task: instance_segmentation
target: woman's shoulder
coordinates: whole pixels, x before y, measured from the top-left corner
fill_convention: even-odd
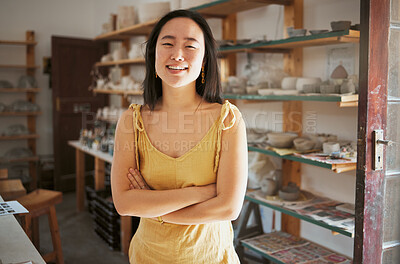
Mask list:
[[[238,107],[227,100],[225,100],[222,107],[222,119],[224,130],[226,130],[233,127],[237,127],[240,122],[242,119],[242,115]]]

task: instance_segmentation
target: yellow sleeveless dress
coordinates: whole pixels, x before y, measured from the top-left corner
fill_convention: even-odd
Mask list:
[[[167,223],[161,225],[158,221],[147,218],[141,218],[139,226],[130,244],[129,251],[129,257],[130,263],[145,264],[216,264],[226,263],[233,264],[240,263],[233,245],[233,229],[230,221],[220,221],[206,224],[190,225],[179,225]],[[140,111],[142,105],[132,104],[128,107],[133,110],[134,129],[136,145],[136,162],[137,166],[148,185],[153,189],[160,190],[182,188],[192,186],[199,186],[216,183],[217,172],[221,145],[221,132],[234,126],[236,119],[233,109],[238,109],[226,99],[221,109],[221,114],[200,142],[180,157],[174,158],[163,153],[153,146],[149,139],[144,127]],[[229,113],[234,116],[227,128],[223,122]]]

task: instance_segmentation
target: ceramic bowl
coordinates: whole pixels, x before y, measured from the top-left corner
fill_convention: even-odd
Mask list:
[[[281,199],[288,201],[293,201],[297,200],[300,196],[300,191],[299,187],[295,184],[291,182],[286,186],[281,189],[278,194]]]
[[[268,95],[272,95],[273,93],[273,89],[259,89],[258,92],[258,94],[264,96]]]
[[[326,85],[321,85],[320,88],[320,93],[323,94],[338,94],[340,92],[340,88],[341,86],[339,85],[330,84]]]
[[[318,84],[305,84],[307,85],[303,85],[303,93],[319,93],[320,91],[320,85]]]
[[[315,85],[319,85],[321,83],[321,79],[320,78],[310,77],[300,77],[302,78],[298,78],[296,84],[296,89],[299,91],[303,91],[303,86],[306,85],[311,85],[311,84]]]
[[[240,88],[232,88],[232,92],[235,94],[245,94],[246,93],[246,89]]]
[[[281,85],[282,89],[287,90],[295,90],[296,88],[296,83],[298,78],[296,77],[284,77],[282,80]]]
[[[268,142],[272,147],[281,148],[290,148],[293,144],[293,139],[299,136],[295,133],[280,133],[272,132],[267,134],[268,138]]]
[[[351,21],[332,21],[331,24],[332,31],[339,31],[346,30],[350,29],[351,23]]]
[[[309,30],[310,34],[315,35],[316,34],[320,34],[325,33],[330,31],[328,30]]]
[[[258,91],[259,87],[257,86],[247,86],[246,89],[247,94],[258,94]]]
[[[314,149],[316,142],[311,139],[303,137],[301,137],[294,139],[293,142],[295,149],[299,151],[306,151]]]
[[[287,28],[287,32],[289,36],[290,37],[294,37],[305,36],[307,31],[306,29],[294,29],[293,27],[289,27]]]
[[[323,143],[323,152],[326,154],[333,154],[331,153],[336,152],[340,151],[340,144],[337,142],[327,142]]]

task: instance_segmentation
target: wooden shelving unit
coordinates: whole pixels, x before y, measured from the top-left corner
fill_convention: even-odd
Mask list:
[[[0,136],[0,140],[19,140],[30,139],[39,138],[39,135],[37,134],[28,134],[26,135],[7,136]]]
[[[94,65],[97,67],[107,67],[119,65],[129,65],[140,64],[144,64],[145,62],[145,60],[143,59],[127,59],[123,60],[116,61],[104,62],[99,62]]]
[[[39,157],[37,156],[33,156],[31,157],[22,158],[16,159],[8,160],[4,163],[12,163],[29,162],[35,162],[39,160]]]
[[[237,0],[233,1],[229,0],[221,0],[217,1],[213,1],[196,7],[191,8],[191,10],[196,11],[203,15],[205,17],[215,17],[224,18],[229,15],[244,11],[253,9],[265,6],[274,4],[275,5],[290,5],[292,1],[290,0]]]
[[[275,52],[288,53],[290,49],[307,47],[311,47],[329,45],[337,44],[354,43],[358,43],[360,38],[360,32],[352,30],[346,30],[344,31],[333,31],[325,33],[305,36],[301,37],[294,37],[277,40],[256,43],[252,44],[229,46],[225,46],[220,48],[220,54],[243,52]]]
[[[33,46],[38,44],[36,43],[38,42],[29,40],[25,41],[12,41],[4,40],[0,40],[0,45],[18,45]]]
[[[358,104],[358,94],[352,95],[334,95],[312,94],[286,95],[267,95],[235,94],[223,94],[225,99],[243,100],[256,101],[308,101],[331,102],[337,102],[339,107],[356,107]]]
[[[301,214],[293,210],[289,209],[284,206],[276,205],[277,204],[270,203],[260,199],[256,196],[250,192],[246,194],[245,199],[252,202],[272,209],[292,216],[299,219],[303,220],[329,230],[333,232],[335,234],[341,234],[348,237],[354,237],[354,232],[332,225],[329,224],[325,222],[317,220],[307,215]]]
[[[27,144],[34,156],[26,158],[17,159],[13,160],[9,160],[3,164],[22,162],[29,162],[29,174],[31,178],[29,189],[33,190],[37,188],[37,171],[36,164],[39,158],[36,154],[36,139],[40,137],[36,132],[36,117],[42,113],[40,112],[1,112],[0,117],[26,117],[26,121],[27,127],[30,133],[29,135],[5,136],[0,136],[0,141],[4,142],[6,141],[27,140]],[[40,67],[35,64],[35,48],[36,44],[34,31],[26,31],[25,40],[21,41],[17,40],[0,40],[0,45],[25,46],[26,62],[24,65],[18,65],[4,64],[0,65],[0,69],[18,69],[25,70],[25,74],[31,76],[35,76],[35,71]],[[34,104],[36,101],[36,94],[40,92],[40,88],[32,88],[28,89],[18,88],[1,88],[0,93],[26,93],[26,100]]]
[[[241,244],[245,247],[261,255],[265,258],[274,263],[283,264],[288,263],[351,263],[351,259],[303,238],[299,236],[294,236],[288,233],[282,232],[273,232],[269,234],[260,234],[254,238],[242,241]]]
[[[356,169],[356,164],[355,162],[343,163],[332,164],[320,161],[293,155],[288,155],[282,156],[271,150],[264,149],[250,146],[248,146],[248,150],[257,152],[265,154],[271,156],[278,157],[283,159],[297,162],[314,166],[329,169],[336,173],[340,173],[348,171],[351,171]]]
[[[94,93],[107,94],[124,95],[124,96],[129,95],[139,95],[143,94],[143,91],[125,90],[112,90],[94,89],[93,91]]]
[[[0,65],[0,68],[18,69],[27,69],[27,70],[31,69],[35,69],[39,68],[39,66],[33,65]]]
[[[0,88],[0,93],[25,93],[29,92],[32,93],[36,93],[40,92],[40,88]]]
[[[40,112],[2,112],[1,111],[0,116],[37,116],[43,114]]]

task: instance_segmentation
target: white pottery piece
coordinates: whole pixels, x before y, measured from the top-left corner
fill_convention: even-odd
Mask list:
[[[289,37],[294,37],[305,36],[307,32],[307,29],[295,29],[292,27],[287,27],[287,33]]]
[[[320,93],[323,94],[338,94],[340,91],[340,87],[341,87],[340,85],[332,84],[328,84],[326,85],[321,85],[320,88]]]
[[[131,26],[135,24],[135,7],[133,6],[120,6],[118,7],[117,22],[117,29],[120,29],[125,28]]]
[[[295,95],[299,94],[299,91],[295,90],[288,90],[274,89],[270,89],[273,90],[273,95]]]
[[[108,62],[113,60],[113,56],[110,54],[105,54],[107,55],[103,55],[101,59],[101,62]]]
[[[302,78],[298,78],[296,84],[296,89],[299,91],[303,91],[303,87],[304,85],[308,85],[312,84],[319,85],[321,82],[321,78],[309,77],[300,77]]]
[[[320,93],[320,85],[318,84],[307,84],[303,85],[303,93]]]
[[[272,147],[281,148],[290,148],[293,144],[293,139],[297,137],[298,135],[295,133],[280,133],[272,132],[267,134],[268,138],[268,142]]]
[[[246,89],[247,94],[257,94],[257,92],[259,88],[258,86],[247,86]]]
[[[264,178],[260,183],[262,192],[266,195],[269,196],[271,196],[275,194],[276,193],[277,185],[276,181],[272,179],[268,178]]]
[[[116,61],[126,59],[128,58],[127,52],[125,48],[126,47],[121,46],[121,47],[115,50],[114,51],[112,57],[113,55],[113,60]]]
[[[299,151],[306,151],[314,149],[316,142],[311,139],[303,137],[301,137],[294,139],[293,142],[295,149]]]
[[[323,143],[323,152],[326,154],[333,154],[331,153],[336,152],[340,151],[340,144],[337,142],[327,142]]]
[[[282,89],[287,90],[295,90],[296,88],[296,83],[298,78],[296,77],[284,77],[282,80],[281,85]]]
[[[340,92],[341,94],[354,93],[356,92],[356,89],[355,84],[354,84],[352,79],[347,79],[349,80],[345,80],[340,87]]]
[[[273,89],[259,89],[258,92],[258,94],[263,96],[272,95],[273,93]]]

